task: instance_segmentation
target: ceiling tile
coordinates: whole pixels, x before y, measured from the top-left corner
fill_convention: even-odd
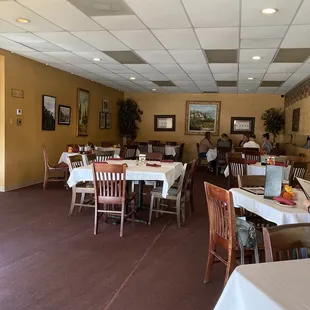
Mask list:
[[[134,71],[131,70],[127,67],[121,64],[103,64],[100,66],[112,72],[119,74],[119,73],[128,74],[134,74]]]
[[[0,37],[0,48],[2,48],[6,50],[14,52],[21,51],[30,51],[28,52],[34,51],[34,50],[21,44],[14,42],[3,37]]]
[[[179,87],[163,87],[163,90],[164,88],[167,92],[172,93],[183,93],[183,89],[182,91]]]
[[[233,49],[234,50],[205,50],[209,63],[237,63],[237,55],[238,51]]]
[[[238,71],[238,64],[236,63],[218,63],[212,63],[209,65],[212,72],[213,73],[237,73]]]
[[[104,51],[108,56],[119,62],[123,64],[143,64],[146,62],[132,51]]]
[[[176,73],[174,74],[180,73],[184,73],[184,72],[180,67],[178,64],[153,64],[153,68],[154,67],[160,72],[164,74],[167,73]]]
[[[45,40],[30,33],[26,33],[1,33],[1,37],[2,36],[13,41],[24,44],[31,43],[42,43],[46,42]]]
[[[277,50],[275,49],[242,49],[240,50],[239,61],[241,63],[256,63],[254,62],[263,63],[270,63],[273,59]],[[259,60],[253,60],[252,57],[254,56],[259,56],[262,58]]]
[[[227,80],[229,81],[222,80],[224,81],[216,81],[217,86],[220,87],[233,87],[237,86],[237,81],[233,81]]]
[[[277,73],[288,72],[292,73],[296,71],[301,67],[302,63],[271,63],[268,69],[267,73]]]
[[[210,74],[189,74],[190,78],[196,82],[197,81],[208,81],[213,80],[213,76]]]
[[[99,76],[104,76],[104,74],[109,73],[111,73],[110,72],[101,67],[94,64],[77,64],[76,62],[75,66],[87,71],[88,71],[95,74]]]
[[[255,81],[256,83],[257,79],[259,81],[264,77],[264,73],[253,73],[255,72],[247,73],[243,73],[239,72],[239,80],[246,80],[250,82],[254,82]],[[254,80],[250,80],[247,78],[254,78]]]
[[[308,72],[302,73],[297,73],[297,72],[292,75],[291,76],[283,85],[284,86],[293,86],[297,84],[302,81],[309,76],[309,74]]]
[[[286,81],[277,80],[279,81],[273,80],[275,81],[262,81],[261,85],[259,86],[262,87],[279,87]]]
[[[54,44],[48,42],[45,42],[41,43],[26,43],[24,44],[33,49],[41,52],[46,52],[61,51],[65,51],[62,48]]]
[[[69,51],[89,51],[93,49],[93,47],[92,47],[76,37],[68,32],[40,32],[38,33],[33,33],[36,35],[48,41],[53,43],[58,46]]]
[[[148,64],[127,64],[129,65],[125,65],[132,70],[138,72],[136,73],[141,73],[158,74],[159,72],[150,65]]]
[[[85,30],[83,31],[94,30],[102,30],[102,28],[89,17],[87,16],[74,6],[70,3],[64,0],[18,0],[19,3],[28,8],[32,11],[43,17],[53,23],[66,30],[71,31],[78,31]]]
[[[278,87],[260,87],[259,89],[258,87],[257,93],[273,94],[274,93],[277,91]]]
[[[171,80],[176,81],[190,81],[190,80],[189,76],[184,73],[182,74],[165,74],[165,76]]]
[[[0,33],[5,33],[24,32],[25,30],[19,27],[13,25],[9,23],[2,20],[0,20]]]
[[[294,20],[293,19],[293,24],[309,24],[310,6],[310,1],[308,0],[304,0]]]
[[[58,63],[63,63],[63,61],[54,58],[48,55],[44,54],[40,52],[34,51],[30,52],[17,52],[18,54],[31,59],[47,64]]]
[[[85,70],[76,67],[72,65],[64,63],[50,63],[49,65],[52,67],[74,74],[78,75],[82,73],[86,73]]]
[[[176,61],[180,64],[195,64],[206,63],[206,60],[202,51],[203,50],[169,50],[169,52]]]
[[[294,25],[289,28],[289,29],[283,41],[282,40],[281,48],[309,48],[310,46],[310,25]]]
[[[102,76],[109,80],[115,81],[119,82],[117,81],[123,81],[127,82],[127,80],[125,78],[113,73],[106,73],[102,74]]]
[[[251,80],[251,81],[246,79],[242,80],[239,79],[238,82],[238,86],[241,86],[249,88],[256,88],[254,87],[258,88],[261,83],[261,79],[257,80]]]
[[[59,31],[64,30],[50,22],[21,5],[16,2],[12,1],[0,1],[0,19],[13,24],[13,25],[31,32],[42,31],[40,32]],[[21,17],[29,20],[32,22],[25,24],[17,23],[16,19]]]
[[[173,87],[176,85],[171,81],[152,81],[157,85],[163,87]]]
[[[243,48],[250,48],[254,49],[261,48],[278,48],[282,40],[283,39],[241,39],[240,43],[240,47]]]
[[[163,49],[163,47],[149,30],[124,30],[122,31],[112,31],[111,33],[116,37],[122,42],[132,49],[139,50],[159,50]]]
[[[125,0],[125,1],[143,22],[150,28],[164,29],[165,28],[187,28],[191,27],[183,6],[179,0],[150,0],[146,1],[136,0]]]
[[[214,0],[183,0],[184,5],[192,22],[195,27],[224,27],[239,26],[239,0],[223,0],[214,2]]]
[[[181,87],[181,88],[186,86],[191,87],[195,87],[193,86],[197,87],[195,83],[193,81],[189,80],[190,81],[174,81],[174,84],[177,86]]]
[[[246,74],[253,73],[260,73],[264,74],[267,70],[269,66],[269,64],[267,63],[261,63],[263,64],[258,63],[254,64],[256,63],[250,64],[252,63],[240,63],[239,66],[239,73],[248,73]]]
[[[237,79],[237,74],[213,74],[215,80],[218,81],[236,81]]]
[[[274,1],[266,0],[255,0],[257,1],[249,0],[242,0],[242,7],[241,26],[266,26],[287,25],[291,22],[302,0],[286,1],[288,0],[278,0]],[[268,8],[270,7],[274,7],[279,11],[275,14],[271,15],[265,15],[260,12],[264,8]]]
[[[310,74],[310,63],[306,63],[302,65],[296,72],[297,73],[306,73]]]
[[[263,80],[266,81],[283,81],[287,80],[292,73],[288,73],[290,72],[286,73],[268,73],[265,75]]]
[[[196,28],[195,30],[199,40],[202,48],[210,50],[211,49],[235,49],[239,47],[239,28],[235,27],[231,27],[229,28]]]
[[[72,34],[91,45],[96,48],[103,51],[125,51],[130,49],[107,31],[87,31],[85,32],[72,32]]]
[[[130,80],[131,77],[135,77],[135,81],[134,79],[133,82],[138,81],[145,81],[146,79],[146,78],[136,73],[130,73],[132,74],[124,73],[118,73],[118,74],[126,79]]]
[[[119,15],[117,16],[93,16],[92,18],[98,23],[106,29],[111,31],[112,30],[139,30],[144,29],[147,27],[134,15]]]
[[[258,27],[241,27],[241,39],[270,39],[283,38],[287,30],[288,26],[260,26]]]
[[[281,63],[301,63],[305,61],[310,55],[310,49],[308,48],[301,49],[299,48],[296,49],[292,48],[293,49],[280,49],[277,55],[274,60],[274,62]]]
[[[151,64],[171,64],[176,63],[167,51],[136,51],[137,54],[141,57],[147,62]]]
[[[99,51],[94,50],[92,51],[76,51],[73,53],[92,62],[94,62],[98,65],[111,64],[118,64],[118,62],[104,53]],[[95,58],[99,58],[100,60],[100,62],[96,62],[92,60]]]
[[[238,92],[238,88],[236,87],[218,87],[220,93],[236,93]]]
[[[85,59],[80,57],[70,52],[66,51],[62,52],[45,52],[44,54],[52,57],[63,61],[75,65],[73,64],[77,64],[90,63]]]
[[[201,63],[203,64],[181,64],[181,66],[186,73],[206,73],[210,74],[211,73],[209,67],[206,63]]]
[[[154,82],[150,81],[145,81],[147,80],[141,81],[138,80],[133,82],[144,87],[148,89],[156,88],[157,86]]]
[[[207,81],[195,81],[195,84],[200,88],[214,87],[218,87],[216,85],[216,83],[214,79]]]
[[[290,86],[283,86],[279,88],[276,92],[278,94],[285,94],[290,90],[291,90],[292,87]]]
[[[149,80],[155,81],[159,81],[168,80],[170,79],[165,76],[161,74],[145,73],[141,73],[142,76]]]
[[[256,93],[256,92],[258,88],[259,87],[254,87],[242,86],[238,85],[238,93],[246,93],[244,94],[251,93]]]
[[[177,49],[184,50],[188,49],[190,50],[199,49],[200,47],[199,43],[193,30],[191,29],[156,29],[158,30],[153,30],[153,33],[163,45],[166,49],[172,49],[170,50]]]

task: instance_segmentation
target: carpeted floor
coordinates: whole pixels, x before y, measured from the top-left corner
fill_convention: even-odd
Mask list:
[[[178,230],[174,217],[166,216],[154,220],[152,225],[137,224],[133,228],[129,222],[124,225],[124,238],[119,238],[119,225],[100,223],[98,236],[93,236],[93,209],[87,209],[80,213],[76,211],[71,219],[67,216],[71,195],[70,191],[66,191],[59,185],[53,184],[44,192],[40,185],[0,194],[1,204],[0,233],[0,309],[6,310],[43,309],[71,310],[124,309],[146,310],[183,309],[213,309],[223,287],[224,267],[220,264],[215,265],[212,283],[203,285],[204,270],[207,257],[208,233],[208,222],[203,185],[204,179],[225,187],[226,181],[223,176],[217,176],[198,171],[195,176],[194,201],[195,213],[191,218],[187,218],[185,226]]]

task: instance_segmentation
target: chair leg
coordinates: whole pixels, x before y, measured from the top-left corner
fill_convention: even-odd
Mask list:
[[[125,206],[123,204],[122,209],[121,219],[120,228],[120,237],[123,237],[123,233],[124,219]]]
[[[43,186],[43,190],[46,190],[46,188],[48,181],[48,171],[49,170],[45,169],[44,179]]]
[[[180,202],[180,198],[178,198],[176,202],[176,206],[177,218],[177,224],[178,228],[181,228],[181,209]]]
[[[68,183],[67,185],[68,177],[68,169],[65,169],[64,174],[64,186],[67,191],[68,189]]]
[[[152,214],[154,205],[154,200],[155,200],[157,199],[153,196],[155,195],[151,195],[151,201],[150,205],[149,218],[148,224],[151,225],[152,218]]]
[[[204,283],[209,283],[211,278],[211,273],[214,262],[215,257],[214,256],[211,252],[211,250],[215,251],[216,247],[210,232],[209,243],[208,257],[205,274]]]
[[[80,205],[81,204],[83,204],[85,199],[85,195],[87,195],[85,193],[81,193]],[[79,211],[80,212],[82,212],[83,206],[80,206]]]
[[[98,206],[96,201],[95,203],[95,207],[94,222],[94,234],[96,235],[98,232]]]
[[[71,203],[69,211],[69,216],[71,217],[73,212],[76,200],[76,189],[74,185],[72,188],[72,196]]]
[[[133,199],[131,202],[131,210],[132,214],[131,216],[132,226],[135,226],[135,219],[136,211],[135,202]]]
[[[230,249],[228,253],[228,260],[226,270],[224,284],[225,286],[229,278],[235,267],[236,257],[235,249]]]
[[[191,203],[192,204],[190,192],[191,191],[187,190],[185,192],[185,208],[189,210],[188,211],[189,216],[193,215],[192,214],[192,207]]]
[[[156,210],[159,210],[160,208],[160,206],[161,198],[157,198],[155,202],[156,208]],[[159,212],[157,211],[156,212],[156,218],[160,217],[159,216]]]

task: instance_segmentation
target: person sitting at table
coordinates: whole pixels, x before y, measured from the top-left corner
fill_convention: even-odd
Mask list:
[[[258,144],[255,142],[256,136],[255,134],[251,134],[249,137],[249,141],[245,143],[244,143],[243,147],[246,148],[258,148],[258,149],[260,148],[259,144]]]
[[[262,139],[263,139],[263,143],[261,147],[261,148],[266,154],[270,154],[273,148],[273,147],[270,141],[269,140],[269,133],[264,133]]]
[[[243,147],[245,143],[249,141],[249,137],[248,134],[244,134],[243,137],[243,138],[239,143],[239,147]]]
[[[221,140],[220,138],[217,142],[217,147],[227,147],[231,149],[232,147],[232,140],[230,139],[229,138],[227,134],[225,133],[224,132],[221,136]]]
[[[206,132],[205,134],[205,138],[200,142],[199,149],[199,157],[201,158],[206,157],[209,150],[214,148],[214,147],[210,140],[211,135],[210,132]]]

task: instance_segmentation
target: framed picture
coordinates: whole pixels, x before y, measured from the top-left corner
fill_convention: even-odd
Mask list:
[[[231,126],[230,133],[233,134],[250,134],[254,133],[255,127],[255,117],[231,117]]]
[[[220,115],[220,111],[221,101],[186,101],[186,121],[185,134],[190,135],[203,135],[206,131],[218,136]]]
[[[106,129],[106,113],[102,112],[99,112],[99,129]]]
[[[70,125],[71,117],[71,107],[69,106],[59,105],[58,110],[58,124],[63,125]]]
[[[299,127],[300,115],[300,108],[297,108],[293,110],[292,121],[292,131],[299,131]]]
[[[111,113],[105,113],[105,128],[107,129],[111,129]]]
[[[78,88],[77,105],[77,135],[80,136],[88,136],[88,117],[89,97],[89,91]]]
[[[102,99],[102,111],[107,112],[109,111],[109,101],[106,99]]]
[[[55,130],[56,109],[56,97],[46,95],[42,95],[42,130]]]
[[[175,131],[175,126],[176,116],[174,115],[154,115],[154,131]]]

